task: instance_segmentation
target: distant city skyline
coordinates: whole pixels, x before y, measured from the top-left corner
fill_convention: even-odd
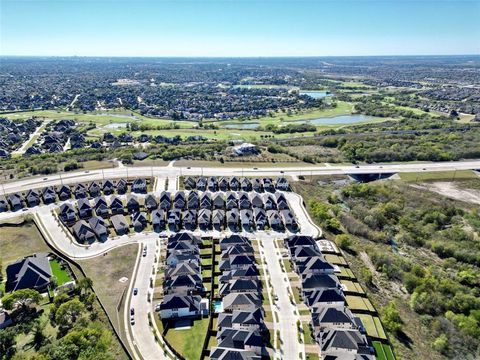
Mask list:
[[[0,55],[53,56],[124,56],[163,57],[249,57],[290,56],[361,56],[384,55],[447,55],[480,54],[480,1],[423,0],[399,1],[392,0],[322,1],[283,0],[257,1],[214,1],[88,0],[81,1],[45,0],[2,0],[0,7]]]

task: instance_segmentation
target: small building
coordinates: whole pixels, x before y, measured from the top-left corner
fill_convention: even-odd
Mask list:
[[[143,212],[136,212],[131,215],[132,222],[132,226],[136,232],[141,232],[147,225],[148,221],[145,213]]]
[[[89,200],[85,198],[82,198],[78,200],[77,205],[79,217],[83,219],[90,218],[92,215],[92,211],[93,211],[91,206]]]
[[[63,201],[67,200],[71,198],[71,191],[70,187],[66,185],[59,186],[61,187],[57,189],[57,194],[60,200]]]
[[[11,264],[6,267],[6,273],[7,277],[6,288],[7,292],[20,290],[23,289],[33,289],[42,292],[46,291],[50,283],[52,273],[47,253],[39,253],[26,257]]]
[[[110,218],[110,221],[114,228],[117,235],[121,236],[127,234],[129,230],[129,226],[124,216],[119,214],[115,215]]]
[[[145,198],[145,208],[150,212],[158,208],[158,203],[154,195],[150,194],[147,194]]]
[[[24,202],[22,196],[18,193],[8,194],[8,200],[10,204],[10,209],[13,211],[17,211],[23,208],[24,206]]]
[[[50,187],[45,187],[42,192],[42,194],[43,202],[46,204],[50,204],[55,202],[56,200],[56,194],[54,189],[52,188],[54,187],[48,186]]]
[[[208,303],[206,304],[202,302],[202,298],[199,296],[183,295],[171,294],[165,296],[162,301],[160,307],[160,315],[161,319],[167,319],[190,318],[195,318],[208,315]]]
[[[72,230],[75,236],[79,242],[84,243],[92,243],[96,240],[95,234],[88,223],[84,220],[79,220],[73,225]]]
[[[123,214],[124,212],[124,205],[122,200],[118,197],[115,197],[111,199],[110,208],[112,214],[114,215],[119,214]]]
[[[141,193],[146,193],[147,191],[147,183],[146,179],[138,178],[139,179],[135,179],[132,184],[132,192]]]
[[[93,216],[89,219],[88,223],[91,229],[99,240],[104,241],[108,238],[108,231],[107,224],[103,218],[97,216]]]
[[[152,225],[155,232],[160,232],[165,229],[166,223],[164,210],[160,208],[159,208],[151,212]]]
[[[67,223],[71,223],[77,220],[76,212],[75,211],[72,205],[68,203],[63,203],[60,207],[59,217],[62,222]]]

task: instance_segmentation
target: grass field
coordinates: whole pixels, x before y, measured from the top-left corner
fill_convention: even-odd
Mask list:
[[[55,276],[57,280],[57,283],[59,286],[64,284],[72,280],[69,274],[66,270],[62,269],[59,261],[57,260],[52,260],[50,261],[50,265],[52,272],[53,276]]]
[[[17,260],[34,253],[43,252],[49,252],[50,250],[32,220],[26,220],[23,224],[21,219],[17,219],[8,224],[4,223],[0,225],[0,258],[2,262],[4,272],[7,265]],[[21,224],[20,226],[14,226],[15,221]]]
[[[308,323],[304,323],[302,324],[304,335],[304,343],[308,345],[309,344],[315,344],[316,342],[313,337],[312,334],[312,332]]]
[[[340,265],[347,265],[347,263],[345,259],[341,256],[337,255],[327,254],[325,256],[326,261],[327,261],[330,263]]]
[[[386,335],[382,326],[379,318],[375,316],[374,318],[373,316],[366,314],[355,314],[356,317],[360,318],[366,330],[367,334],[367,335],[372,336],[377,338],[386,339]]]
[[[129,281],[123,282],[118,281],[123,277],[131,279],[137,254],[138,245],[132,244],[114,249],[108,252],[106,256],[100,256],[92,259],[77,261],[90,279],[92,279],[95,291],[105,307],[108,315],[114,324],[120,329],[120,323],[117,310],[117,306],[125,289],[128,287]]]
[[[375,310],[372,305],[370,301],[366,298],[365,298],[358,296],[346,295],[346,299],[348,307],[353,311],[354,310],[365,310],[374,312]]]
[[[433,181],[442,180],[449,181],[467,179],[477,179],[479,178],[473,171],[469,170],[458,170],[456,171],[449,171],[427,172],[411,172],[399,173],[400,178],[404,181],[410,182],[427,181]]]
[[[201,354],[208,328],[209,318],[193,321],[193,325],[190,329],[181,330],[169,329],[166,335],[166,338],[168,342],[173,348],[184,356],[186,360],[195,360],[199,359]]]
[[[377,360],[395,360],[391,347],[389,345],[383,344],[377,341],[373,341],[372,344],[375,350],[375,352]]]
[[[340,280],[341,284],[346,286],[347,287],[347,291],[351,292],[355,292],[360,294],[364,294],[364,291],[359,283],[355,281],[345,280]]]

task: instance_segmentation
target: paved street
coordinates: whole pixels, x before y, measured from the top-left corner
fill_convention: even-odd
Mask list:
[[[274,237],[268,236],[263,236],[260,240],[264,246],[264,251],[263,251],[273,287],[273,291],[279,297],[276,303],[278,307],[279,319],[280,337],[282,342],[280,346],[281,350],[281,359],[298,359],[300,354],[304,354],[304,346],[298,340],[297,320],[300,318],[296,315],[296,306],[290,302],[289,286],[287,278],[287,274],[282,271],[279,261],[282,258],[277,254],[277,250],[274,244]]]
[[[339,165],[326,167],[321,166],[275,168],[270,167],[254,169],[249,167],[241,168],[217,167],[190,167],[192,168],[170,166],[158,167],[120,167],[101,170],[84,171],[29,178],[2,184],[2,193],[9,193],[23,191],[34,188],[64,184],[69,184],[104,179],[145,177],[156,176],[162,178],[169,178],[169,191],[177,187],[170,180],[180,175],[186,175],[197,176],[202,173],[206,176],[278,176],[283,175],[287,176],[314,175],[354,174],[373,173],[417,172],[428,171],[445,171],[475,169],[480,169],[480,160],[472,160],[470,161],[422,163],[409,163],[376,165],[362,165],[358,168],[352,165],[344,166]]]

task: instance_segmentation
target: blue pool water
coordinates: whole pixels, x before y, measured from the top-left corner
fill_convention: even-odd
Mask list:
[[[223,312],[223,305],[222,301],[218,300],[217,299],[214,303],[213,308],[214,306],[214,312],[217,313]]]

